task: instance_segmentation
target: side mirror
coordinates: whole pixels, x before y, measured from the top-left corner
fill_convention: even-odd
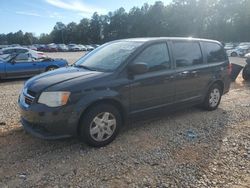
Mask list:
[[[142,74],[148,72],[149,69],[147,64],[143,62],[138,62],[140,63],[131,64],[129,67],[129,71],[134,74]]]

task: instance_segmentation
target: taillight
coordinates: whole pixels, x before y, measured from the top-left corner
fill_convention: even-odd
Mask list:
[[[230,62],[228,65],[228,74],[231,75],[232,69],[232,64]]]

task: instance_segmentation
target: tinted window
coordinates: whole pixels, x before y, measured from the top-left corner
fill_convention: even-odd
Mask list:
[[[134,63],[137,63],[142,62],[147,64],[149,68],[149,72],[156,71],[164,69],[168,69],[171,68],[171,65],[168,51],[167,46],[165,43],[160,43],[162,44],[156,44],[149,47],[144,50],[134,61]]]
[[[204,63],[203,62],[203,60],[200,46],[198,42],[174,42],[173,45],[173,51],[176,62],[176,67],[184,67],[200,64]]]
[[[228,60],[227,59],[224,49],[219,45],[215,43],[203,43],[204,47],[205,46],[207,53],[207,59],[208,63],[213,63],[220,62]]]

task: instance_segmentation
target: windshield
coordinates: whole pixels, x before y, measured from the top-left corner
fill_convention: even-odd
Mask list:
[[[118,68],[127,57],[138,47],[143,43],[141,42],[121,41],[117,42],[115,42],[109,43],[97,49],[85,56],[78,60],[75,64],[77,66],[81,66],[88,69],[93,70],[101,71],[105,72],[109,72],[113,71]]]

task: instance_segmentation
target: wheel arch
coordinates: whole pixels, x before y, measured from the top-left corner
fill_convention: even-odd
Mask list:
[[[99,99],[92,102],[82,111],[80,117],[78,121],[77,128],[77,135],[79,135],[80,131],[80,123],[82,119],[83,118],[85,113],[93,107],[97,105],[104,104],[108,104],[113,106],[120,112],[122,120],[122,124],[123,126],[126,120],[127,114],[127,113],[125,108],[120,101],[117,100],[113,98],[102,98],[104,99]]]
[[[224,82],[223,81],[218,79],[219,80],[214,80],[210,82],[207,86],[207,87],[204,91],[204,95],[202,101],[206,98],[207,94],[212,86],[215,84],[217,84],[221,87],[222,91],[222,96],[224,93],[224,88],[225,90]]]
[[[217,80],[213,82],[210,86],[211,87],[215,84],[217,84],[221,87],[222,91],[222,95],[224,92],[224,84],[222,80]]]

